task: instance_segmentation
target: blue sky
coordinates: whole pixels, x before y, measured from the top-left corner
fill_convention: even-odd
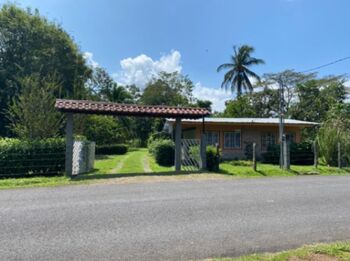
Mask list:
[[[152,73],[162,70],[179,70],[190,77],[196,85],[195,95],[200,98],[212,99],[216,109],[222,109],[224,100],[230,98],[231,94],[219,90],[223,75],[216,72],[217,65],[227,61],[232,51],[232,46],[246,43],[256,48],[255,56],[264,59],[267,64],[253,68],[257,73],[278,72],[286,69],[305,70],[350,55],[350,41],[348,13],[350,9],[350,1],[344,0],[203,0],[109,0],[24,0],[16,2],[19,6],[37,8],[44,15],[62,25],[73,37],[92,64],[97,64],[107,69],[121,83],[135,82],[141,86],[147,81]],[[350,60],[320,70],[319,75],[344,74],[349,73]]]

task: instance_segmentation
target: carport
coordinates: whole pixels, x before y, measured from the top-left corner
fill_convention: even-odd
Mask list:
[[[175,119],[175,172],[181,172],[181,128],[181,119],[198,119],[202,118],[203,122],[203,128],[200,142],[202,163],[201,168],[204,169],[206,168],[205,138],[204,117],[210,115],[210,113],[207,109],[201,108],[182,107],[151,105],[123,104],[107,102],[100,102],[85,100],[79,100],[57,99],[56,101],[55,108],[66,114],[66,146],[65,171],[67,176],[72,176],[73,148],[73,120],[74,114],[91,114],[100,115],[121,116],[144,117],[171,118]]]

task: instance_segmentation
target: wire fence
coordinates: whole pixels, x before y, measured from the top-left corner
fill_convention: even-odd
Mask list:
[[[48,175],[46,176],[55,175],[61,175],[64,173],[65,163],[65,151],[55,152],[56,153],[42,151],[39,153],[34,152],[12,153],[8,153],[5,151],[0,153],[0,177],[8,177],[29,176]]]
[[[254,162],[253,166],[255,166],[258,158],[263,163],[278,164],[285,168],[289,169],[291,165],[312,165],[316,168],[321,164],[341,168],[346,167],[350,167],[350,157],[349,153],[341,143],[338,143],[331,145],[325,149],[321,150],[315,141],[313,144],[298,144],[294,143],[290,144],[285,143],[284,145],[287,149],[283,149],[282,158],[280,152],[280,145],[275,145],[269,148],[266,152],[262,154],[260,158],[256,156],[256,145],[252,146],[254,147],[251,158]]]

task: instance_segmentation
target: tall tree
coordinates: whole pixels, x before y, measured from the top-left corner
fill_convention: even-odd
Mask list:
[[[192,93],[194,86],[193,82],[187,77],[177,72],[171,73],[161,72],[158,76],[152,79],[147,85],[140,99],[141,103],[145,104],[156,105],[162,105],[183,106],[188,105],[194,101]]]
[[[302,84],[306,82],[315,78],[316,74],[313,73],[309,74],[300,73],[293,70],[287,70],[277,73],[270,73],[262,75],[263,80],[259,82],[259,85],[265,88],[274,89],[279,88],[284,90],[284,110],[285,114],[288,114],[290,107],[295,96],[295,89],[298,84]]]
[[[243,45],[239,47],[233,46],[234,54],[230,58],[230,62],[222,64],[217,68],[218,73],[219,72],[226,69],[228,70],[225,74],[221,87],[226,89],[230,88],[231,92],[237,94],[237,98],[241,96],[243,91],[253,92],[253,86],[249,78],[250,77],[260,82],[260,77],[254,72],[248,68],[254,65],[264,64],[264,60],[252,57],[251,58],[251,54],[255,51],[253,47],[247,45]]]
[[[109,74],[106,70],[100,67],[93,68],[92,76],[89,80],[86,85],[88,89],[91,93],[93,98],[98,100],[114,102],[121,103],[131,103],[134,101],[132,93],[122,86],[119,86]]]
[[[17,136],[22,139],[31,139],[31,140],[55,137],[60,133],[62,125],[62,115],[54,109],[55,99],[54,93],[59,88],[59,84],[53,79],[40,79],[37,75],[24,78],[21,82],[22,86],[23,86],[22,91],[18,98],[14,98],[14,101],[7,111],[7,117],[10,123],[9,126],[11,131]]]
[[[53,75],[61,82],[60,89],[55,92],[55,97],[62,97],[83,98],[86,94],[86,90],[84,84],[90,75],[91,70],[86,66],[85,61],[78,47],[60,25],[49,21],[40,15],[38,11],[24,10],[12,4],[4,4],[0,10],[0,107],[0,135],[7,135],[4,126],[9,125],[3,113],[8,107],[15,96],[21,93],[22,85],[22,79],[35,74],[42,78],[48,75]]]

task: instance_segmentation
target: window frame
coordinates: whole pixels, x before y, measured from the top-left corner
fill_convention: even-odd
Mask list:
[[[223,149],[230,150],[240,150],[242,147],[242,134],[241,130],[234,130],[232,131],[224,131],[223,134]],[[239,146],[237,147],[227,147],[226,144],[225,140],[225,135],[226,133],[230,133],[234,134],[239,133]],[[235,142],[235,135],[234,137],[234,144]]]
[[[267,151],[269,146],[271,145],[275,145],[277,144],[276,140],[277,142],[277,137],[275,133],[271,132],[265,132],[261,133],[261,151],[265,152]],[[267,144],[267,142],[265,147],[264,145],[264,141],[263,143],[264,137],[265,136],[267,135],[272,135],[273,137],[273,144]]]
[[[213,133],[217,134],[218,140],[217,138],[217,143],[220,147],[220,131],[207,131],[205,132],[206,136],[206,145],[213,146],[217,145],[215,144],[209,144],[208,141],[208,133]]]

